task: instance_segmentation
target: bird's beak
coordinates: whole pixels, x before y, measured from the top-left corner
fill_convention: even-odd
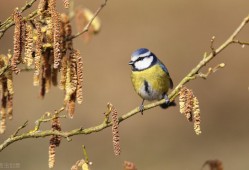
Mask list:
[[[134,61],[131,61],[127,64],[132,65],[134,64]]]

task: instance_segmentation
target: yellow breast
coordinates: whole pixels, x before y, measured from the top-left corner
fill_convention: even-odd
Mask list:
[[[142,71],[132,71],[131,78],[135,90],[143,99],[150,100],[157,100],[161,99],[163,94],[166,94],[170,85],[170,78],[168,74],[164,72],[162,68],[158,65],[155,65],[151,67]],[[147,87],[146,85],[147,83]]]

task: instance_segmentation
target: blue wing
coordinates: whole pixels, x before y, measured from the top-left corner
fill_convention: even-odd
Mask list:
[[[169,74],[168,70],[164,64],[158,59],[158,63],[165,73],[169,76],[170,86],[171,90],[173,87],[173,82]]]

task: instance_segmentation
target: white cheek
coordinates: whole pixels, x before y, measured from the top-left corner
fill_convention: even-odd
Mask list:
[[[135,64],[134,64],[136,69],[141,70],[148,68],[151,64],[153,60],[153,57],[151,56],[149,57],[147,57],[142,60],[135,62]]]

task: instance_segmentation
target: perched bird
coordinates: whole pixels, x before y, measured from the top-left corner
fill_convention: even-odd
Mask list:
[[[160,105],[162,108],[166,108],[170,105],[175,105],[175,103],[174,102],[170,103],[167,93],[169,88],[173,89],[173,82],[166,67],[165,66],[152,52],[145,48],[141,48],[132,53],[131,58],[131,62],[130,60],[129,65],[131,65],[132,71],[131,78],[133,86],[135,90],[142,99],[143,99],[140,108],[141,113],[143,114],[144,107],[143,102],[144,104],[144,100],[152,101],[153,100],[160,100],[164,98],[166,101],[164,104]]]

